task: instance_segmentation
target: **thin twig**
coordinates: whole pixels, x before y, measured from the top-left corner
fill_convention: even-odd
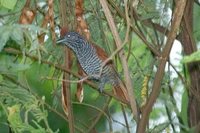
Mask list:
[[[81,83],[88,79],[90,76],[87,76],[79,80],[70,80],[64,79],[60,79],[49,77],[41,77],[41,79],[53,80],[65,82],[72,83]]]
[[[91,126],[89,128],[86,133],[90,133],[100,119],[102,117],[103,113],[102,112],[99,112],[99,114],[97,115],[96,119],[92,122]],[[108,107],[111,101],[111,98],[108,99],[104,106],[102,110],[105,112],[105,111]],[[110,120],[109,120],[110,121]],[[110,123],[110,122],[109,123]]]
[[[127,133],[130,133],[130,129],[128,128],[130,128],[128,122],[125,110],[124,106],[121,104],[122,111],[124,118],[127,130]]]
[[[110,121],[109,116],[103,111],[105,110],[100,109],[97,107],[86,103],[74,102],[72,103],[75,104],[89,107],[96,110],[100,112],[105,116],[108,121]]]

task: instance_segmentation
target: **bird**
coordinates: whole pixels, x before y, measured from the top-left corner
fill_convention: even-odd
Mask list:
[[[110,84],[114,87],[114,91],[119,98],[121,98],[129,104],[129,100],[127,90],[124,84],[120,78],[114,67],[113,62],[108,62],[107,64],[103,65],[104,62],[108,57],[107,53],[100,47],[98,45],[92,44],[88,41],[81,35],[78,33],[73,31],[69,31],[64,34],[61,38],[57,40],[56,44],[63,44],[72,50],[77,58],[78,61],[81,67],[86,74],[89,78],[89,79],[97,81],[99,91],[102,92],[106,84]]]

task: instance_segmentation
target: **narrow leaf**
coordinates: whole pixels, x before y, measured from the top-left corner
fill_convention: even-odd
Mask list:
[[[0,73],[0,84],[3,80],[3,77]]]
[[[200,61],[200,50],[197,51],[188,56],[185,56],[182,61],[184,62],[182,63],[188,63]]]

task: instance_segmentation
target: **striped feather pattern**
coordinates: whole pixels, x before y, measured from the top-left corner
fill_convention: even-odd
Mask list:
[[[96,54],[99,52],[99,51],[95,51],[101,48],[91,46],[89,43],[89,42],[85,40],[82,36],[75,32],[68,32],[65,36],[63,41],[65,45],[72,49],[77,57],[78,61],[82,68],[88,76],[92,76],[89,78],[95,79],[99,81],[99,88],[101,92],[103,90],[106,83],[108,83],[112,84],[115,89],[115,93],[121,97],[123,97],[124,100],[128,101],[128,100],[127,94],[125,86],[120,79],[112,65],[108,63],[108,64],[104,66],[102,71],[101,75],[99,75],[100,73],[101,66],[103,63],[102,59]],[[103,50],[99,50],[102,52],[104,52]],[[94,75],[98,75],[98,77],[96,76]],[[102,55],[106,56],[105,54]]]

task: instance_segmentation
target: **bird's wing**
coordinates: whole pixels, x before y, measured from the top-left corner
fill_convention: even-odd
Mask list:
[[[99,57],[102,61],[106,60],[108,57],[107,53],[100,47],[97,45],[93,43],[92,42],[92,46],[96,49],[96,52]]]
[[[115,95],[116,95],[120,98],[127,103],[129,103],[128,93],[124,83],[123,83],[118,74],[116,70],[115,69],[114,65],[112,61],[108,62],[107,65],[110,65],[108,66],[112,67],[112,71],[115,73],[116,77],[117,83],[114,87],[114,91]],[[100,47],[97,45],[96,46],[93,42],[92,46],[96,49],[97,54],[102,61],[105,61],[108,57],[107,53]]]

